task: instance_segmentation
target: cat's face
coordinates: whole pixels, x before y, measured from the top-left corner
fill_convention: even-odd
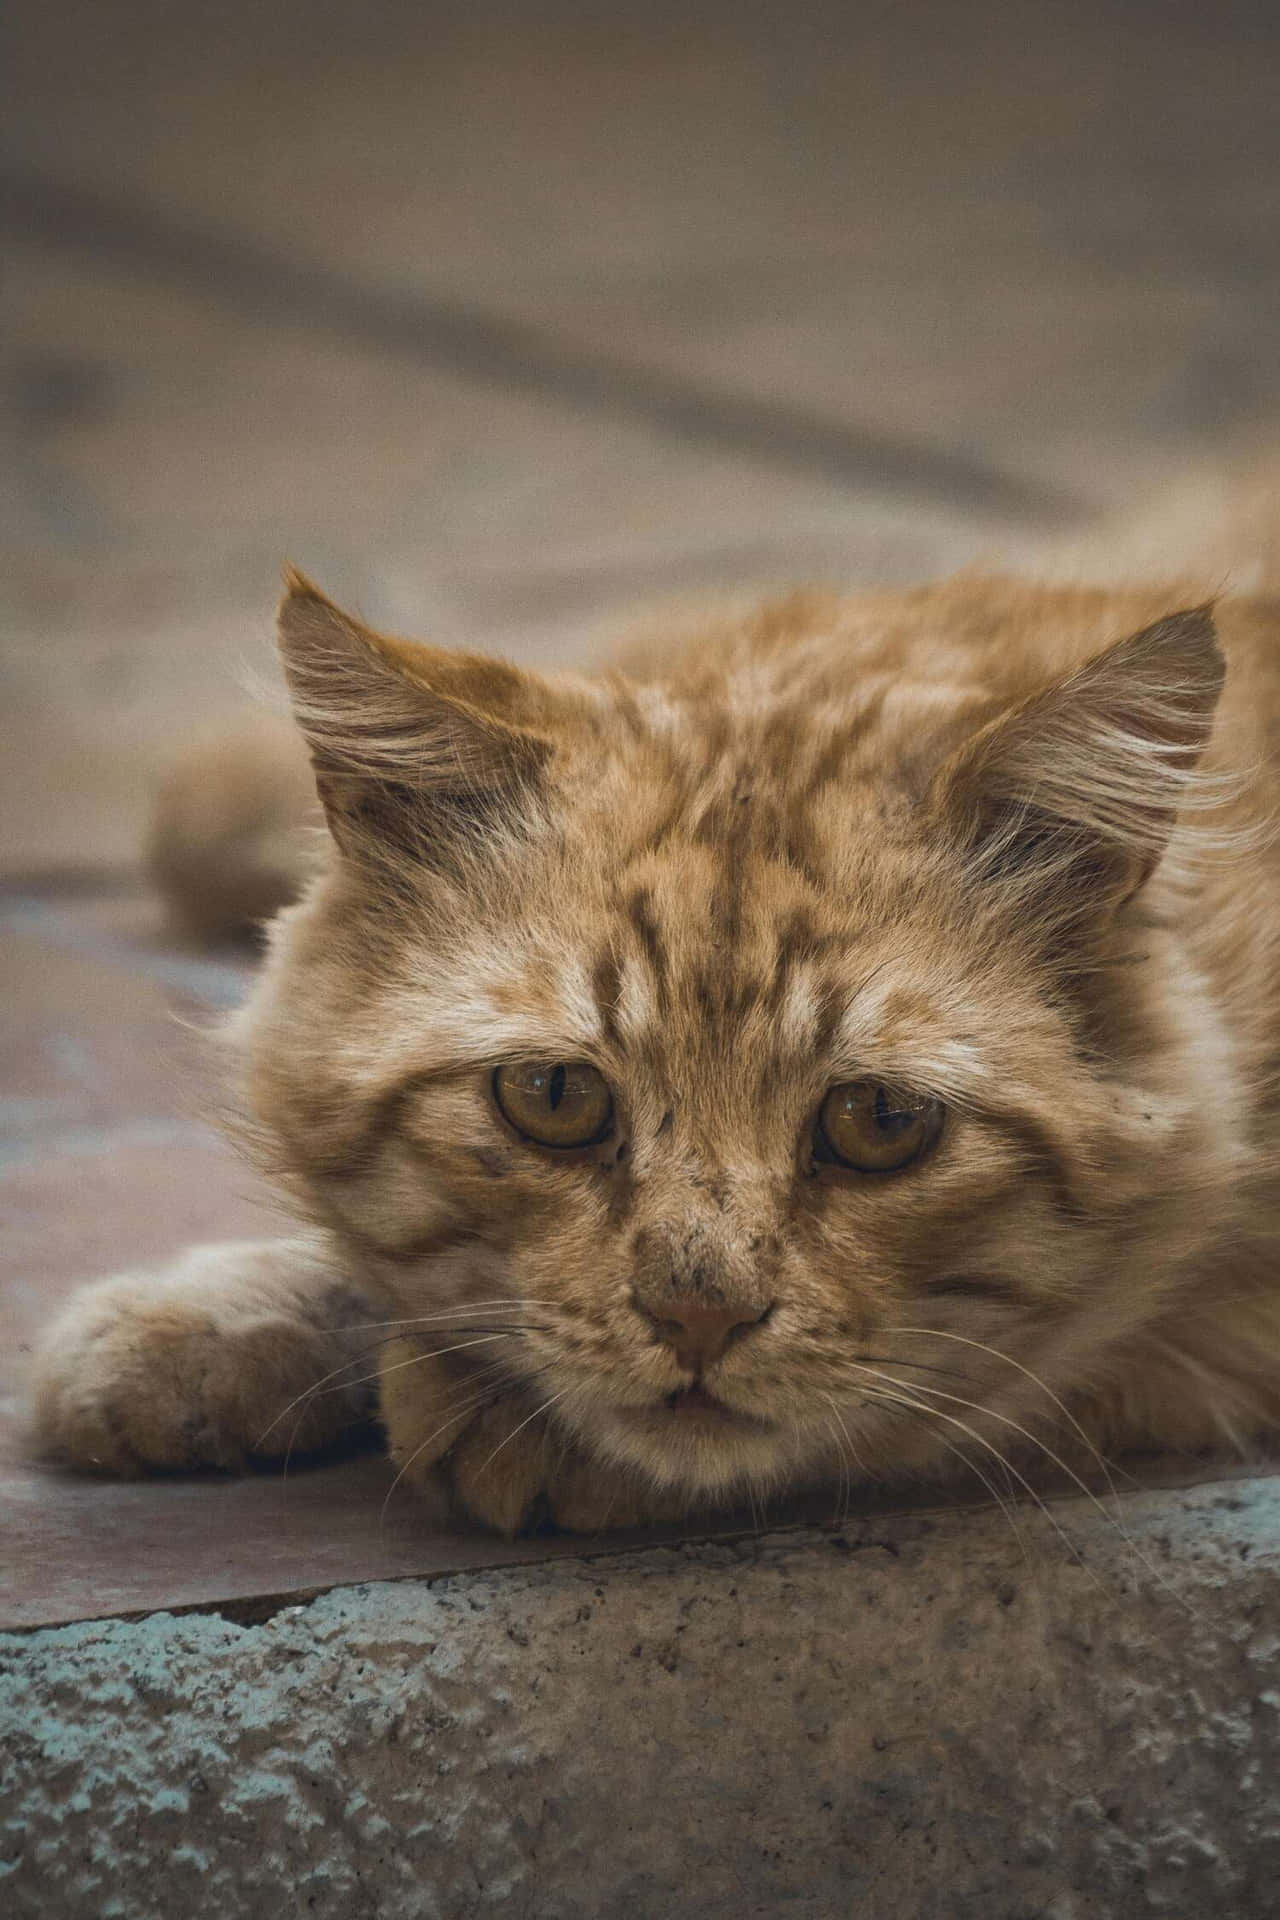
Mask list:
[[[1156,992],[1143,1001],[1112,981],[1099,956],[1133,946],[1114,923],[1152,858],[1139,832],[1125,845],[1080,821],[1047,853],[1048,816],[1017,801],[1015,832],[994,821],[1010,749],[958,747],[987,716],[967,689],[921,738],[918,714],[877,736],[860,692],[789,697],[777,675],[729,672],[682,693],[582,685],[556,696],[496,669],[465,698],[444,677],[468,664],[394,653],[377,723],[392,749],[345,743],[341,701],[369,716],[374,640],[300,591],[293,667],[342,858],[280,938],[252,1031],[255,1102],[294,1178],[405,1317],[440,1313],[440,1347],[476,1339],[475,1361],[502,1367],[590,1448],[691,1493],[767,1484],[819,1467],[893,1472],[953,1450],[982,1457],[977,1428],[1052,1425],[1057,1395],[1092,1381],[1109,1345],[1150,1309],[1117,1275],[1187,1230],[1185,1210],[1164,1201],[1172,1165],[1215,1167],[1215,1135],[1170,1066],[1179,1044]],[[1211,640],[1170,639],[1191,691],[1173,716],[1201,740],[1216,687]],[[335,661],[344,631],[359,647],[326,711],[311,660]]]

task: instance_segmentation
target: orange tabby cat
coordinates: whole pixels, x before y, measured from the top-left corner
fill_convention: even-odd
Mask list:
[[[219,1462],[327,1440],[366,1411],[358,1383],[375,1348],[389,1449],[410,1480],[447,1482],[462,1508],[505,1530],[540,1516],[581,1528],[836,1475],[928,1475],[1035,1447],[1244,1445],[1280,1419],[1280,1178],[1275,1147],[1280,986],[1280,863],[1269,838],[1280,719],[1280,605],[1257,599],[1182,609],[1168,593],[1045,589],[987,578],[848,599],[805,595],[699,629],[627,670],[555,679],[374,634],[294,576],[280,615],[283,657],[336,850],[328,868],[275,924],[266,971],[234,1034],[263,1155],[307,1225],[296,1242],[202,1249],[164,1275],[104,1281],[75,1297],[45,1338],[36,1379],[35,1429],[49,1454],[113,1471]]]

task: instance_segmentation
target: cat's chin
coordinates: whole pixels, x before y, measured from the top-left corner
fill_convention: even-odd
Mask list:
[[[722,1497],[737,1487],[764,1487],[786,1477],[791,1464],[786,1457],[785,1431],[766,1418],[729,1405],[703,1386],[688,1387],[644,1405],[620,1405],[596,1416],[590,1439],[603,1455],[630,1469],[638,1469],[658,1487],[682,1490],[692,1496]]]

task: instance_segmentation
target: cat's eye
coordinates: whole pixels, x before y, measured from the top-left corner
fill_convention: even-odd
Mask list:
[[[936,1099],[912,1095],[872,1080],[857,1080],[835,1086],[826,1095],[819,1112],[815,1141],[821,1157],[863,1172],[891,1172],[904,1168],[928,1150],[938,1138],[943,1122],[943,1107]]]
[[[502,1115],[521,1135],[543,1146],[564,1149],[594,1144],[606,1138],[613,1120],[613,1103],[609,1085],[594,1067],[584,1062],[517,1063],[498,1067],[491,1082],[494,1101]]]

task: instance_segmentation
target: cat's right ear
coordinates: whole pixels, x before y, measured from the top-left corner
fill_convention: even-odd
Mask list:
[[[333,837],[344,852],[356,857],[447,865],[462,847],[499,829],[516,833],[535,811],[543,774],[554,750],[556,698],[545,682],[502,661],[440,649],[377,633],[335,606],[303,575],[290,568],[278,618],[279,647],[297,721],[309,746],[319,796]]]

